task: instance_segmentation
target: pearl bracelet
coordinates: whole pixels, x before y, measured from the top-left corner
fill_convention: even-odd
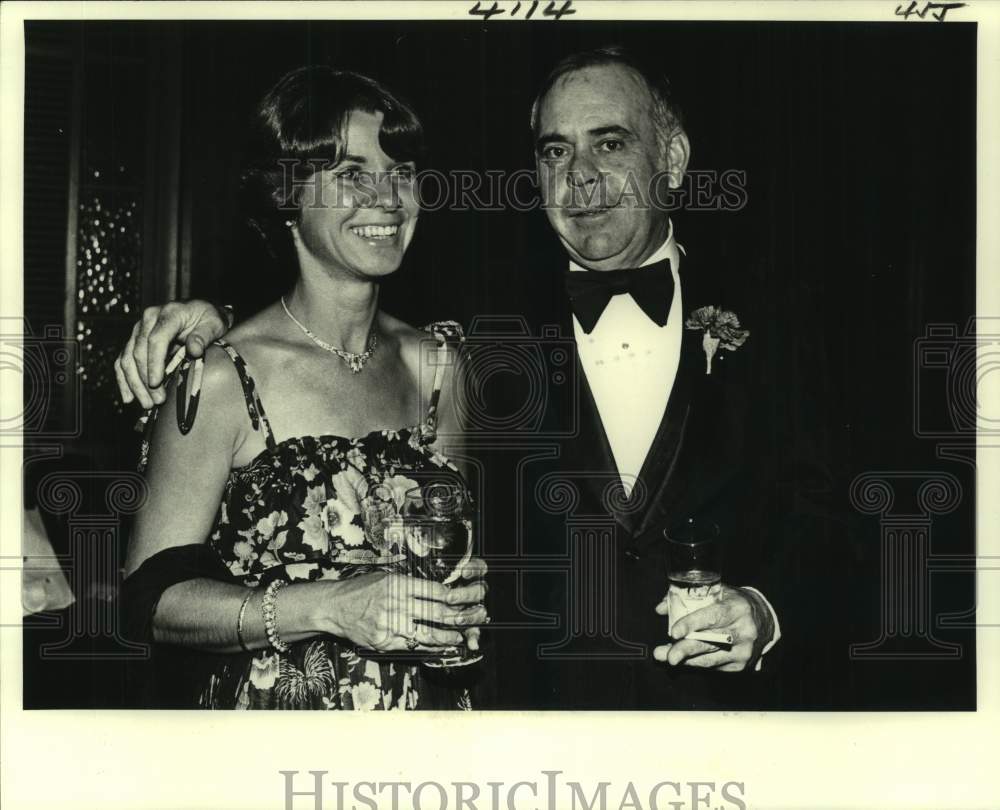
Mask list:
[[[276,595],[277,591],[289,584],[282,580],[274,580],[266,588],[261,604],[264,627],[267,639],[272,648],[281,653],[289,652],[289,646],[281,640],[277,630]]]

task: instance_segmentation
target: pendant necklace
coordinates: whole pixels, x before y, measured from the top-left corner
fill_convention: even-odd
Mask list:
[[[282,295],[280,301],[286,314],[300,329],[306,335],[318,346],[326,351],[336,355],[346,362],[353,373],[357,374],[362,370],[366,362],[373,356],[377,343],[374,320],[369,335],[367,346],[364,352],[354,353],[335,347],[318,337],[292,315]]]

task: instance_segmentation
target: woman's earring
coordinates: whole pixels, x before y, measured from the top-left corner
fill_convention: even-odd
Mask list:
[[[295,221],[291,220],[286,220],[284,224],[288,228],[294,228],[296,224]]]

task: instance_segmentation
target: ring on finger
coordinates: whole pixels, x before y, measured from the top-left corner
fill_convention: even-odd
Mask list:
[[[419,642],[417,636],[419,632],[419,628],[415,621],[410,620],[410,624],[409,631],[404,634],[405,644],[408,650],[412,652],[419,646]]]

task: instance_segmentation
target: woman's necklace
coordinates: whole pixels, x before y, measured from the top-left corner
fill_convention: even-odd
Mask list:
[[[288,308],[283,295],[280,300],[286,315],[317,345],[326,351],[336,355],[346,362],[353,373],[357,374],[362,370],[366,362],[373,356],[377,342],[374,319],[370,330],[367,347],[363,353],[354,353],[338,348],[327,343],[318,337],[292,315]]]

